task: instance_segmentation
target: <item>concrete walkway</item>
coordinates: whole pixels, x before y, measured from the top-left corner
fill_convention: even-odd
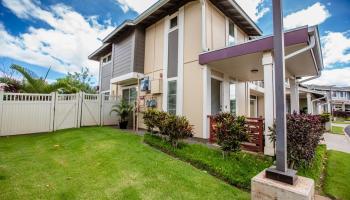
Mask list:
[[[325,133],[324,136],[325,144],[327,145],[327,149],[332,150],[342,151],[343,152],[350,153],[350,139],[346,137],[348,136],[335,134]]]

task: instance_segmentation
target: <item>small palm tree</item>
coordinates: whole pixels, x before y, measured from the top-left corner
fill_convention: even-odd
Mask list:
[[[133,106],[126,101],[124,100],[123,100],[118,104],[113,106],[111,112],[110,110],[110,114],[114,112],[115,112],[120,116],[120,120],[119,125],[121,129],[126,129],[128,124],[128,119],[129,115],[133,110]]]
[[[24,78],[25,80],[24,84],[21,90],[24,92],[31,93],[49,93],[57,91],[60,89],[68,87],[65,83],[56,82],[51,84],[47,83],[46,79],[50,69],[46,73],[45,77],[36,78],[34,74],[20,65],[12,64],[11,67],[13,69],[20,73]]]

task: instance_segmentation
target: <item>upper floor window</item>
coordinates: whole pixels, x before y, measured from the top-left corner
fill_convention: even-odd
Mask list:
[[[178,24],[178,19],[176,15],[175,17],[170,20],[170,29],[172,29],[176,28]]]
[[[107,55],[103,57],[102,58],[102,64],[106,64],[110,62],[111,62],[112,57],[110,53],[109,55]]]
[[[234,23],[230,21],[229,22],[229,30],[228,41],[228,45],[230,46],[235,44],[235,36]]]

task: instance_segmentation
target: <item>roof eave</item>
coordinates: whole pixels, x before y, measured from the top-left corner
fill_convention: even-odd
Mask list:
[[[228,1],[238,10],[238,11],[249,23],[257,32],[259,35],[257,36],[261,36],[263,33],[263,32],[258,26],[247,14],[235,1],[231,0]]]

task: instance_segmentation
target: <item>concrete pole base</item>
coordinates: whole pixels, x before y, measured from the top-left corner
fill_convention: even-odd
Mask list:
[[[292,185],[266,178],[266,169],[252,179],[251,186],[251,199],[254,200],[314,200],[314,195],[315,189],[314,181],[311,179],[299,176],[298,177],[294,185]]]

